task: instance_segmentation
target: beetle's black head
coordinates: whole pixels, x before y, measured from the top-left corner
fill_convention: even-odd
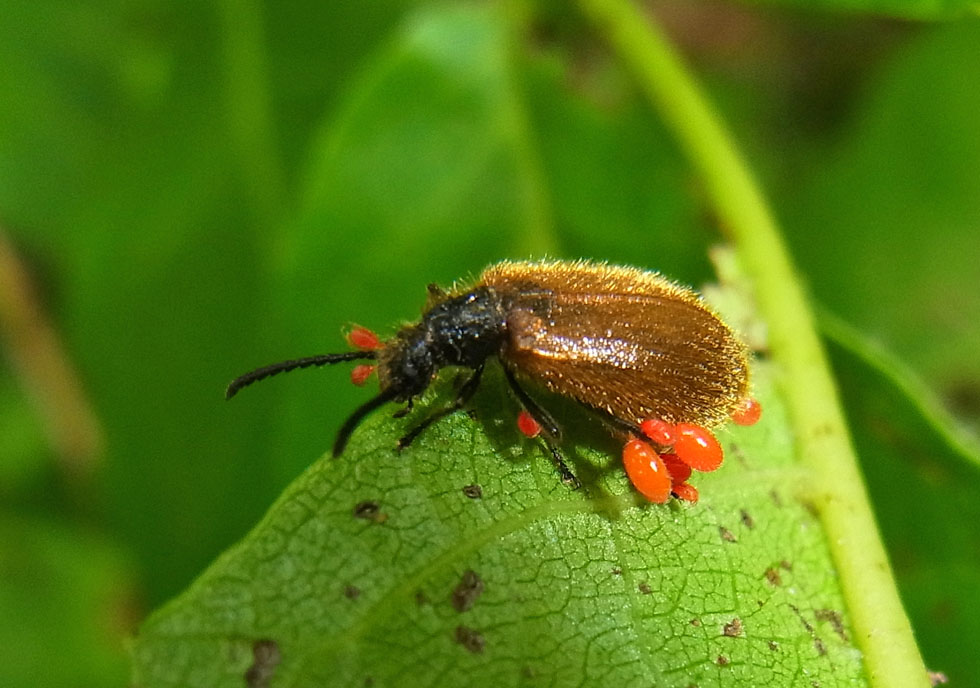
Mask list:
[[[417,325],[404,328],[390,340],[385,345],[378,353],[378,366],[377,370],[381,392],[396,401],[407,401],[411,398],[419,395],[428,387],[439,367],[434,359],[432,346],[426,329]]]
[[[396,399],[405,401],[422,393],[430,384],[434,375],[444,366],[460,366],[474,369],[482,365],[486,359],[499,351],[505,336],[506,322],[502,304],[494,291],[487,288],[478,288],[471,291],[446,298],[428,308],[418,324],[405,327],[378,352],[378,373],[382,393],[394,394]]]

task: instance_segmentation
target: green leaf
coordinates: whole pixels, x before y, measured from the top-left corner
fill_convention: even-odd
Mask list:
[[[514,405],[495,374],[480,392],[475,420],[462,412],[434,426],[399,455],[393,441],[415,420],[395,421],[380,412],[360,431],[341,459],[322,458],[292,485],[253,532],[219,559],[190,589],[146,622],[135,647],[136,683],[142,686],[238,686],[253,665],[256,643],[273,641],[281,658],[270,685],[398,685],[409,675],[416,686],[500,684],[599,685],[790,685],[804,675],[824,686],[861,684],[864,669],[852,642],[839,588],[818,521],[800,496],[799,472],[783,407],[772,389],[769,366],[756,367],[756,389],[766,409],[765,421],[755,428],[729,428],[722,433],[728,457],[722,469],[699,480],[702,499],[697,505],[640,503],[615,458],[616,450],[592,421],[567,423],[588,431],[575,433],[568,452],[585,488],[575,492],[560,483],[540,443],[521,438],[513,428]],[[484,588],[464,611],[454,599],[467,571],[475,571]],[[481,498],[466,494],[470,485],[479,485]],[[370,502],[378,511],[358,518]]]

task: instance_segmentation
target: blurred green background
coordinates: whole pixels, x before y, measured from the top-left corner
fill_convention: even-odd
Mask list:
[[[466,279],[494,260],[543,255],[601,259],[653,268],[692,285],[712,279],[705,249],[722,237],[697,181],[631,80],[581,18],[561,3],[278,3],[6,0],[0,27],[0,555],[0,686],[121,686],[129,673],[123,643],[145,615],[184,588],[214,557],[248,530],[285,486],[328,447],[346,412],[365,397],[339,370],[298,373],[223,403],[223,387],[238,373],[272,360],[345,349],[341,328],[355,322],[386,332],[419,314],[427,283]],[[980,19],[935,17],[933,5],[882,3],[872,15],[754,5],[670,1],[649,6],[697,71],[762,180],[814,299],[904,360],[973,432],[980,425]],[[911,399],[843,347],[831,345],[848,412],[900,587],[928,664],[961,685],[980,685],[980,660],[964,649],[980,647],[980,485],[976,460],[948,448]]]

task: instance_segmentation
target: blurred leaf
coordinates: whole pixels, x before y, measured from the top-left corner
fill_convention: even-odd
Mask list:
[[[43,685],[50,688],[78,686],[119,686],[125,678],[126,664],[122,641],[135,613],[131,572],[116,549],[99,538],[78,530],[68,530],[55,523],[5,516],[0,516],[0,619],[0,663],[4,684],[12,686]]]
[[[32,406],[28,404],[20,388],[14,384],[13,376],[6,376],[6,367],[0,364],[0,435],[2,439],[3,459],[0,463],[0,495],[6,498],[22,492],[45,471],[52,459],[46,438]]]
[[[792,243],[820,301],[866,332],[878,337],[941,391],[980,383],[980,289],[978,222],[980,215],[980,129],[976,125],[976,114],[980,109],[980,90],[974,88],[980,68],[980,20],[975,19],[926,32],[912,40],[867,88],[840,143],[828,150],[814,151],[809,180],[781,200]]]
[[[516,410],[496,375],[480,391],[476,421],[461,413],[434,426],[400,456],[391,447],[410,424],[377,414],[355,438],[342,459],[321,459],[293,484],[254,531],[219,560],[185,593],[146,622],[135,645],[136,683],[142,686],[239,686],[254,663],[253,646],[261,641],[273,641],[281,658],[271,685],[397,685],[410,675],[413,685],[535,684],[561,685],[790,685],[802,674],[824,686],[863,684],[864,667],[848,636],[847,618],[819,523],[797,495],[798,473],[783,410],[771,387],[768,369],[760,365],[756,388],[766,408],[766,422],[753,429],[733,428],[723,434],[729,458],[722,470],[699,480],[703,500],[695,506],[640,504],[594,422],[575,423],[570,452],[585,489],[573,492],[559,482],[542,446],[519,437],[510,422]],[[484,587],[467,610],[454,599],[468,570],[474,571]],[[464,494],[464,486],[476,484],[483,490],[478,500]]]
[[[516,65],[526,95],[533,131],[546,175],[545,191],[553,208],[560,253],[567,257],[597,256],[615,263],[645,266],[690,282],[710,278],[711,272],[702,246],[717,239],[716,229],[705,221],[704,210],[694,192],[689,170],[661,122],[651,114],[634,87],[612,61],[574,54],[590,49],[584,39],[572,39],[570,46],[544,45],[533,51],[520,51],[526,57]]]
[[[891,387],[896,397],[904,399],[909,406],[914,408],[918,421],[929,426],[931,432],[940,442],[951,457],[955,456],[976,468],[980,468],[980,442],[955,416],[948,411],[936,393],[907,366],[876,341],[872,340],[839,318],[826,311],[819,312],[821,331],[835,344],[873,370],[881,385]]]
[[[282,273],[274,307],[288,325],[280,338],[298,349],[282,351],[276,358],[289,358],[298,352],[344,349],[341,330],[352,321],[375,328],[416,316],[424,301],[424,284],[467,278],[493,259],[510,254],[514,245],[546,245],[552,228],[540,218],[546,201],[530,187],[514,153],[525,130],[510,77],[506,23],[490,11],[420,12],[409,17],[349,86],[348,98],[329,116],[312,150],[299,218],[287,228],[277,266]],[[339,418],[354,402],[358,393],[329,373],[332,377],[329,395],[315,376],[293,383],[285,405],[278,459],[283,476],[293,476],[322,451],[322,436],[308,432],[325,418]]]
[[[11,66],[0,110],[0,200],[6,223],[46,278],[44,306],[50,309],[102,421],[108,440],[106,468],[99,481],[105,497],[105,525],[137,555],[153,602],[163,599],[260,513],[263,501],[253,497],[266,482],[259,462],[244,471],[240,459],[252,439],[239,429],[204,420],[215,414],[225,376],[218,365],[239,335],[227,327],[214,327],[235,312],[246,322],[257,298],[254,288],[237,286],[240,271],[254,262],[249,209],[239,204],[226,174],[232,158],[225,144],[211,42],[212,26],[191,6],[107,3],[103,6],[13,3],[0,29],[0,64]],[[218,492],[214,486],[238,482],[246,489],[240,494]],[[174,542],[180,542],[182,556],[173,556]],[[97,494],[87,501],[103,506]]]
[[[975,8],[975,3],[970,0],[815,0],[766,0],[767,4],[780,5],[808,10],[818,9],[827,11],[848,12],[859,12],[921,20],[947,20],[970,14]]]

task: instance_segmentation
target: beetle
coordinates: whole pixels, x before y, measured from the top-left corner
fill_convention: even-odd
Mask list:
[[[399,449],[407,446],[432,423],[464,407],[476,391],[488,359],[499,359],[507,382],[523,408],[520,427],[529,437],[541,433],[563,483],[580,485],[558,448],[562,434],[559,424],[523,387],[526,381],[572,399],[596,413],[614,432],[628,437],[622,457],[632,483],[651,501],[664,502],[671,493],[695,501],[698,493],[686,482],[690,469],[712,470],[721,464],[721,448],[708,429],[731,419],[757,419],[758,404],[749,397],[749,360],[746,345],[696,293],[654,272],[586,260],[502,261],[488,267],[471,286],[448,291],[429,285],[429,302],[419,322],[404,326],[386,342],[365,328],[355,327],[347,337],[356,350],[289,360],[259,368],[235,379],[226,390],[227,399],[256,381],[293,369],[360,360],[375,362],[354,368],[351,380],[360,385],[376,371],[380,392],[352,412],[340,429],[333,446],[334,457],[342,453],[354,429],[372,411],[390,402],[406,403],[406,413],[444,367],[457,366],[471,371],[452,402],[427,416],[398,441]]]

